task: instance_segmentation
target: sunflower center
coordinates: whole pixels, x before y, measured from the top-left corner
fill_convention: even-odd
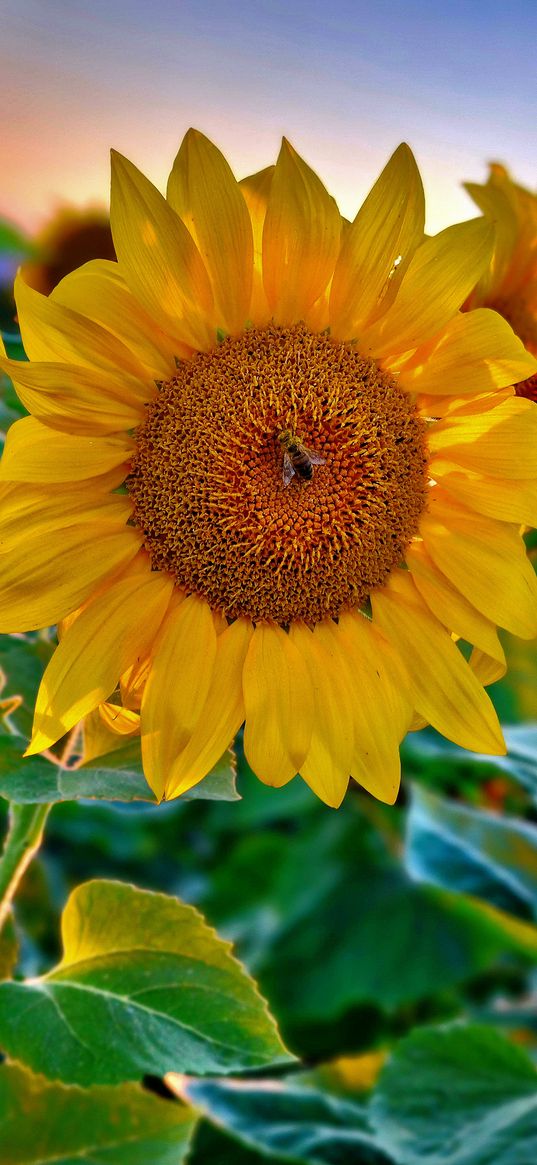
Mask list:
[[[172,572],[180,586],[203,597],[230,618],[244,616],[287,624],[298,618],[311,624],[351,606],[363,606],[372,590],[384,583],[415,534],[425,504],[427,459],[424,424],[409,397],[372,361],[300,324],[290,328],[272,326],[252,330],[180,365],[175,378],[163,384],[137,434],[137,445],[128,482],[136,523],[142,528],[154,568]]]

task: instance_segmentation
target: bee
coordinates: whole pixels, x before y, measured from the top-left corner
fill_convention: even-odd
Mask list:
[[[277,435],[283,452],[283,478],[284,486],[288,486],[295,474],[306,481],[311,480],[313,475],[313,466],[325,464],[325,459],[319,455],[307,449],[301,440],[289,430],[284,430]]]

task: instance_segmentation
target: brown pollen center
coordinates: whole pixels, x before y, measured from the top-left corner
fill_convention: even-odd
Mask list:
[[[162,386],[137,433],[137,445],[127,485],[133,505],[133,520],[142,528],[154,568],[171,572],[181,587],[205,597],[211,606],[232,618],[244,616],[287,624],[298,618],[312,624],[347,607],[364,605],[373,589],[383,584],[415,535],[425,503],[427,484],[426,428],[413,403],[375,363],[325,335],[313,334],[302,325],[253,329],[181,364],[174,378]]]

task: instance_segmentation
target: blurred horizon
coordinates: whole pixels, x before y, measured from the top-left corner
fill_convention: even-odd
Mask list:
[[[536,187],[537,121],[532,49],[537,31],[537,10],[532,3],[517,1],[507,10],[498,0],[445,4],[380,0],[374,8],[361,1],[341,0],[328,7],[315,0],[287,5],[280,0],[197,1],[163,0],[152,10],[138,0],[95,1],[90,10],[82,1],[3,0],[1,57],[5,115],[5,160],[0,193],[0,213],[28,232],[39,229],[61,204],[108,206],[110,146],[129,156],[162,190],[181,139],[190,124],[200,129],[223,150],[238,178],[274,162],[283,133],[319,174],[345,214],[351,218],[398,143],[406,139],[415,152],[426,189],[429,232],[478,213],[460,184],[466,180],[485,181],[488,161],[502,161],[521,184]]]

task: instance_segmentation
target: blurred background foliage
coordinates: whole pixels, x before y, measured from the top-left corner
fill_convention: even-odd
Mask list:
[[[170,894],[198,907],[222,937],[232,940],[238,956],[259,984],[288,1048],[301,1062],[295,1093],[272,1103],[272,1120],[288,1120],[286,1105],[310,1128],[330,1125],[329,1149],[305,1148],[300,1129],[289,1135],[284,1151],[257,1096],[229,1097],[223,1085],[193,1084],[189,1097],[208,1117],[199,1127],[188,1161],[241,1165],[269,1160],[410,1165],[428,1161],[475,1165],[490,1159],[504,1161],[497,1133],[493,1159],[486,1138],[478,1153],[451,1157],[441,1134],[425,1156],[419,1122],[419,1090],[434,1105],[454,1088],[446,1063],[459,1079],[478,1081],[459,1106],[459,1120],[472,1122],[493,1077],[496,1097],[529,1095],[529,1108],[509,1138],[505,1165],[529,1165],[537,1156],[537,1084],[528,1085],[528,1065],[537,1064],[537,731],[536,716],[537,652],[534,644],[503,636],[510,670],[490,691],[505,728],[509,751],[504,759],[466,753],[429,730],[410,734],[403,747],[403,784],[396,807],[383,806],[353,784],[340,810],[326,808],[298,778],[282,790],[267,789],[251,774],[237,740],[237,800],[185,799],[157,807],[148,800],[110,802],[88,798],[94,777],[60,793],[50,815],[43,848],[25,876],[16,903],[16,935],[8,927],[0,943],[0,975],[33,976],[43,973],[59,959],[59,917],[71,889],[90,878],[111,878]],[[4,637],[1,650],[0,795],[38,788],[47,762],[17,760],[28,732],[35,692],[52,643],[45,634]],[[24,359],[9,289],[17,262],[37,264],[47,248],[3,223],[0,227],[2,330],[10,355]],[[373,1118],[387,1131],[382,1149],[369,1145],[359,1105],[371,1094]],[[23,411],[6,377],[0,394],[0,431]],[[143,797],[143,778],[132,773],[132,756],[117,755],[115,774]],[[300,1087],[313,1089],[302,1119]],[[480,1083],[478,1067],[490,1059],[489,1077]],[[249,1112],[248,1136],[241,1125],[241,1104]],[[528,552],[537,558],[536,536],[528,534]],[[408,1111],[398,1111],[402,1096],[410,1097]],[[346,1131],[334,1142],[333,1121]],[[8,802],[0,798],[3,830]],[[72,266],[82,261],[76,248]],[[397,1141],[403,1124],[406,1140]]]

